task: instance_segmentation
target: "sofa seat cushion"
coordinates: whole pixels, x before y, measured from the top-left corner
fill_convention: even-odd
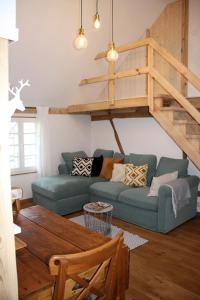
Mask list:
[[[129,187],[120,182],[113,182],[107,181],[109,182],[101,182],[95,183],[90,186],[90,193],[91,193],[99,197],[99,201],[102,201],[102,198],[105,198],[116,201],[117,200],[119,195],[121,192],[126,190],[130,188]]]
[[[131,188],[122,192],[119,197],[119,202],[127,204],[131,206],[132,206],[147,210],[156,211],[158,210],[158,197],[148,197],[147,195],[149,192],[149,187],[143,187],[139,188]]]
[[[80,176],[76,176],[64,175],[62,176],[58,175],[60,176],[56,176],[44,177],[40,178],[33,183],[32,186],[33,191],[45,196],[51,199],[56,200],[57,200],[74,196],[88,193],[90,183],[90,179],[88,177]]]

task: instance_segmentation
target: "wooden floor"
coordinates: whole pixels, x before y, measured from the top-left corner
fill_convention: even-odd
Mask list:
[[[149,240],[146,244],[131,251],[130,260],[130,275],[129,290],[127,291],[126,300],[148,300],[152,299],[173,300],[195,300],[200,299],[200,213],[196,218],[184,224],[173,231],[166,235],[152,232],[114,218],[112,223],[126,230]],[[76,216],[78,214],[73,214],[66,216],[67,218]]]
[[[148,300],[152,299],[167,300],[187,300],[200,299],[200,213],[198,216],[166,235],[152,232],[114,218],[112,223],[126,230],[149,240],[146,244],[131,251],[130,260],[130,275],[129,290],[127,291],[126,300]],[[70,218],[75,216],[78,214],[72,214],[65,217]]]

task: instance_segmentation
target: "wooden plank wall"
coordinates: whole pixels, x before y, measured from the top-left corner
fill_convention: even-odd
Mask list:
[[[164,47],[168,50],[180,61],[187,65],[188,49],[188,0],[179,0],[172,3],[168,4],[164,10],[158,18],[154,23],[149,30],[150,36],[154,38],[160,45]],[[181,92],[186,95],[187,91],[187,84],[168,63],[164,62],[162,58],[157,54],[155,54],[155,64],[156,68],[160,71],[162,75],[166,78]],[[167,93],[156,83],[154,89],[155,96]]]

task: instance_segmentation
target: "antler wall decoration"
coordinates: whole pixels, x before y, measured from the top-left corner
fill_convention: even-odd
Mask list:
[[[27,86],[29,87],[30,85],[29,80],[26,80],[24,83],[23,80],[20,80],[19,82],[20,86],[19,88],[17,87],[9,88],[9,92],[14,96],[9,102],[9,117],[11,117],[15,111],[17,109],[21,111],[24,111],[25,109],[24,105],[21,99],[20,98],[20,94],[23,87]]]

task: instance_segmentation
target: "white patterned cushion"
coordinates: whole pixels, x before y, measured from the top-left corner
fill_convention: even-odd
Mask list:
[[[176,179],[177,179],[178,175],[178,171],[176,171],[174,172],[165,174],[158,177],[153,177],[153,178],[150,189],[149,194],[146,196],[158,196],[158,191],[161,185],[165,184]]]
[[[131,164],[127,164],[125,168],[125,175],[124,184],[129,186],[138,187],[146,186],[147,184],[147,176],[148,166],[147,164],[140,166],[136,166]]]
[[[125,176],[125,169],[126,165],[124,164],[115,164],[114,162],[114,167],[112,173],[112,177],[110,181],[115,182],[124,182]]]
[[[71,175],[74,176],[91,176],[91,172],[92,168],[93,158],[86,158],[74,157],[73,162],[73,167]]]

